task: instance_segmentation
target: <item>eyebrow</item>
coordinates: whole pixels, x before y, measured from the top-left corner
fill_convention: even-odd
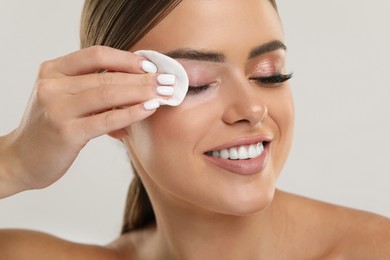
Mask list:
[[[174,59],[185,59],[202,61],[221,62],[225,62],[226,58],[223,53],[204,50],[197,50],[189,48],[181,48],[183,49],[178,49],[164,53],[166,55]],[[279,40],[274,40],[267,43],[261,45],[254,48],[249,52],[248,59],[251,59],[262,55],[269,52],[275,51],[280,49],[287,50],[287,48],[285,44]]]
[[[285,44],[279,40],[276,40],[269,42],[254,48],[250,51],[248,59],[254,58],[258,56],[262,55],[269,52],[275,51],[281,49],[285,51],[287,50],[287,48]]]

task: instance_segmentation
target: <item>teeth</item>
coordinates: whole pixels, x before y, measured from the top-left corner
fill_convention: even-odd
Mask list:
[[[229,157],[229,151],[226,149],[224,149],[220,151],[220,156],[219,157],[223,159],[228,159]]]
[[[256,146],[252,145],[250,145],[248,151],[249,149],[248,153],[248,157],[250,158],[254,158],[258,155],[256,154],[260,154],[261,153],[257,152],[256,148],[257,144]]]
[[[237,148],[230,148],[229,151],[229,158],[233,160],[239,159],[239,157],[238,153]]]
[[[264,147],[262,143],[261,144],[257,144],[256,147],[256,152],[260,154],[264,151]]]
[[[248,149],[244,146],[240,146],[238,150],[238,156],[240,160],[248,159]]]
[[[218,151],[213,151],[212,154],[213,157],[219,157],[220,156],[220,152]]]
[[[264,150],[264,147],[262,142],[260,142],[256,144],[235,147],[228,149],[223,149],[219,151],[214,151],[207,153],[209,156],[223,158],[221,159],[242,160],[255,158],[260,156]]]

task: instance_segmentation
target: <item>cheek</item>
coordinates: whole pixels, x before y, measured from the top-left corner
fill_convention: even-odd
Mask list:
[[[280,134],[285,137],[291,138],[293,131],[295,116],[294,106],[292,94],[291,90],[289,86],[286,86],[277,97],[278,101],[274,103],[275,116],[280,129]]]
[[[214,114],[209,112],[209,106],[203,106],[199,104],[204,102],[185,102],[177,107],[160,107],[154,115],[147,119],[132,125],[129,129],[129,137],[132,159],[138,161],[138,166],[143,169],[139,173],[146,186],[157,192],[154,196],[162,196],[160,188],[187,201],[195,202],[202,198],[198,194],[206,194],[208,189],[204,190],[206,181],[204,174],[204,168],[202,168],[202,152],[199,146],[207,135],[210,126],[216,119]]]
[[[275,130],[274,132],[279,134],[276,136],[276,142],[273,153],[273,159],[274,163],[275,171],[279,173],[287,159],[291,146],[293,138],[294,126],[294,119],[295,117],[293,99],[291,89],[287,86],[270,100],[273,100],[269,104],[270,117],[274,124]]]
[[[182,170],[190,164],[196,152],[197,145],[203,137],[207,135],[209,123],[212,120],[204,116],[209,114],[206,107],[196,105],[196,108],[190,104],[183,104],[177,107],[170,107],[166,106],[160,107],[156,113],[147,119],[132,125],[129,131],[134,152],[147,172],[165,172],[171,174]]]
[[[159,144],[157,148],[171,151],[171,155],[174,154],[187,156],[193,153],[194,148],[199,140],[205,133],[207,129],[204,125],[205,118],[198,116],[193,110],[180,107],[175,108],[163,107],[150,119],[151,131],[151,137],[154,143]],[[166,154],[169,158],[169,154]]]

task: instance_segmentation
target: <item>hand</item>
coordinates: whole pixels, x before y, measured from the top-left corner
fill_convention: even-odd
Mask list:
[[[132,53],[101,46],[94,46],[70,54],[60,58],[45,62],[41,65],[35,87],[20,125],[16,130],[1,139],[0,164],[5,162],[7,167],[3,167],[7,173],[0,177],[0,197],[5,197],[23,190],[42,188],[51,184],[64,175],[84,146],[93,138],[109,133],[118,136],[122,129],[134,122],[142,120],[154,113],[155,109],[145,110],[143,103],[156,97],[157,78],[156,74],[147,74],[142,70],[141,65],[143,58]],[[95,73],[101,69],[106,69],[105,73]]]

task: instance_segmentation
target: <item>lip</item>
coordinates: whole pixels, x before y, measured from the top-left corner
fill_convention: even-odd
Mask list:
[[[271,142],[273,138],[269,135],[263,135],[265,134],[251,137],[243,137],[213,148],[208,151],[216,151],[224,149],[228,149],[234,147],[238,147],[244,145],[249,145],[258,143],[262,141],[264,145],[264,150],[260,156],[255,158],[244,160],[235,160],[223,159],[218,157],[214,157],[207,155],[207,152],[203,153],[208,162],[210,162],[219,167],[234,173],[242,175],[251,175],[259,173],[266,167],[268,161],[270,150]]]
[[[245,176],[257,174],[263,171],[267,165],[269,158],[271,142],[267,142],[264,148],[264,150],[260,156],[252,159],[242,160],[237,160],[221,159],[223,158],[209,156],[205,154],[204,155],[207,161],[213,164],[230,172],[241,175],[247,175]]]
[[[219,150],[232,148],[234,147],[238,147],[244,145],[248,145],[255,144],[261,142],[266,142],[268,143],[272,141],[272,137],[269,135],[256,135],[258,136],[250,137],[245,137],[237,139],[225,144],[215,147],[208,151],[215,151]]]

